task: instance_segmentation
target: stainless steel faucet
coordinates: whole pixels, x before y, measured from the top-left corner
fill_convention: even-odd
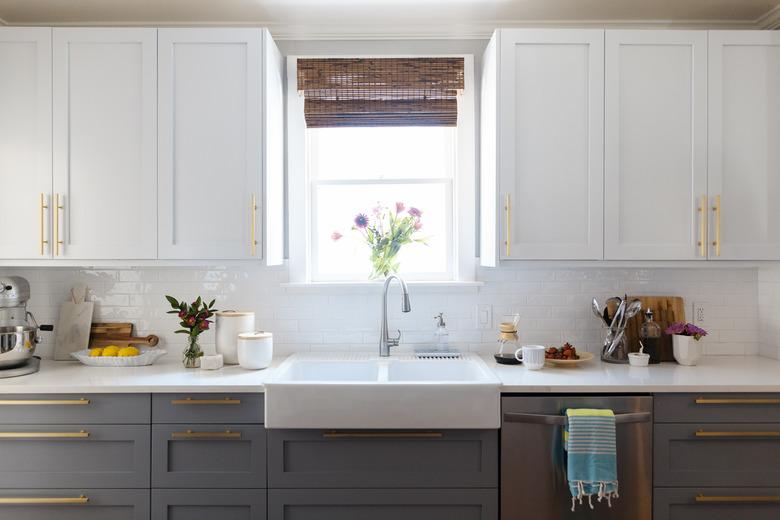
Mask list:
[[[388,291],[391,281],[394,279],[400,283],[403,293],[401,310],[405,313],[411,312],[411,307],[407,285],[403,279],[395,275],[391,275],[386,278],[384,285],[382,300],[382,309],[381,326],[379,348],[379,353],[380,357],[388,357],[390,354],[390,347],[398,346],[401,338],[401,331],[398,329],[398,336],[394,338],[389,338],[387,318],[387,303]]]

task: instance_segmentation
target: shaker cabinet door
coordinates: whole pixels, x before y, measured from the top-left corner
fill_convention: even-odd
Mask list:
[[[780,116],[780,34],[776,31],[710,31],[709,36],[709,180],[710,258],[728,260],[780,260]]]
[[[262,200],[260,189],[262,174],[262,105],[263,29],[235,28],[159,29],[159,227],[159,254],[161,259],[242,259],[261,256]]]
[[[157,85],[156,29],[140,28],[54,28],[53,35],[54,193],[52,202],[54,257],[73,259],[154,259],[156,255],[157,208],[156,203],[156,129]]]
[[[20,259],[49,258],[51,254],[49,238],[50,209],[49,205],[52,177],[51,160],[52,156],[51,113],[51,28],[0,27],[0,191],[4,191],[0,212],[0,259]]]
[[[707,31],[608,30],[605,37],[605,260],[703,260],[707,258],[705,214],[698,210],[706,208],[707,178],[707,73]]]

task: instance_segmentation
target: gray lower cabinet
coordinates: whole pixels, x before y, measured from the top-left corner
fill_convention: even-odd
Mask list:
[[[732,394],[668,394],[656,395],[654,399],[654,417],[656,423],[705,423],[710,422],[721,423],[730,422],[763,423],[780,422],[780,397],[776,394],[752,394],[734,393]]]
[[[439,490],[435,489],[375,490],[333,490],[313,489],[279,490],[269,490],[268,520],[459,520],[496,520],[498,516],[497,507],[498,491],[485,489],[461,489]]]
[[[493,488],[498,487],[498,430],[463,430],[423,431],[345,431],[297,430],[268,430],[268,471],[270,488]]]
[[[152,490],[151,520],[266,520],[266,490],[189,490],[173,489],[159,490]]]
[[[150,427],[146,425],[103,425],[85,424],[75,425],[65,424],[49,425],[0,425],[0,488],[71,488],[75,487],[106,488],[148,488],[150,483]]]
[[[155,424],[152,428],[152,487],[160,488],[264,488],[266,484],[266,431],[262,425],[218,425],[208,424],[162,425]]]
[[[780,516],[780,488],[710,488],[706,487],[692,488],[656,488],[654,492],[654,520],[732,520],[736,519],[753,520],[777,520]]]
[[[0,519],[5,520],[148,520],[150,511],[150,498],[148,489],[123,490],[111,489],[52,489],[0,490]]]
[[[151,398],[149,394],[57,394],[35,395],[27,394],[25,395],[3,395],[0,399],[0,425],[8,424],[150,424]]]
[[[264,420],[264,400],[262,394],[153,394],[152,399],[152,423],[159,424],[213,423],[220,424],[262,424]]]

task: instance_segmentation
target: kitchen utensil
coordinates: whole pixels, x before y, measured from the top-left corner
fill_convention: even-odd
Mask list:
[[[137,356],[121,357],[117,356],[103,357],[101,356],[93,357],[89,355],[91,349],[86,349],[71,353],[71,357],[88,366],[99,367],[130,367],[145,366],[153,364],[157,359],[167,353],[165,350],[154,348],[150,349],[140,349],[141,353]]]
[[[538,370],[544,367],[545,361],[545,347],[536,345],[524,345],[515,352],[515,356],[518,361],[522,361],[525,367],[532,370]]]
[[[515,356],[515,353],[498,353],[494,354],[494,358],[498,364],[509,365],[519,365],[522,361]]]
[[[89,348],[89,342],[94,303],[86,301],[87,289],[86,285],[79,285],[71,289],[71,301],[61,304],[55,340],[54,355],[54,360],[71,360],[71,353]]]
[[[271,363],[273,355],[273,336],[270,332],[256,331],[247,333],[239,333],[237,343],[237,353],[239,365],[243,368],[248,369],[263,369],[268,367]]]
[[[155,335],[148,335],[143,337],[139,337],[129,336],[125,337],[119,336],[115,337],[111,336],[98,336],[98,339],[91,340],[89,344],[89,348],[104,347],[110,345],[115,345],[121,347],[140,345],[143,345],[151,347],[157,346],[159,342],[159,337]]]
[[[546,359],[546,363],[553,366],[560,367],[576,367],[591,360],[595,357],[593,353],[587,352],[578,352],[579,359],[552,359],[550,358]]]
[[[106,323],[94,322],[91,326],[91,330],[90,343],[94,340],[100,339],[99,336],[122,337],[127,337],[132,336],[133,330],[133,324],[128,322]]]
[[[41,341],[39,331],[50,331],[54,329],[51,325],[38,325],[33,315],[25,309],[30,296],[30,289],[29,282],[21,277],[11,276],[0,278],[0,371],[24,365],[31,362],[36,345]],[[14,370],[14,374],[21,375],[19,370]],[[36,361],[35,367],[39,366]]]
[[[239,363],[237,353],[238,337],[240,333],[251,332],[255,330],[255,312],[247,311],[225,310],[216,312],[216,352],[223,355],[224,364],[235,364]]]
[[[597,300],[593,297],[592,304],[592,311],[594,315],[598,318],[607,326],[610,326],[606,319],[604,313],[604,309],[601,308]]]

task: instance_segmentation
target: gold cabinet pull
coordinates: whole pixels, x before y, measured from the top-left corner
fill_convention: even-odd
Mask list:
[[[251,228],[250,251],[250,256],[256,256],[256,248],[257,244],[256,235],[256,217],[257,209],[256,194],[251,194]]]
[[[192,397],[188,397],[184,399],[178,399],[170,401],[172,405],[236,405],[241,404],[241,400],[227,397],[223,399],[193,399]]]
[[[714,215],[715,238],[712,244],[715,249],[715,254],[718,258],[721,253],[721,196],[716,194],[714,206],[712,208]]]
[[[506,249],[506,255],[507,257],[511,256],[511,198],[510,194],[506,194],[505,201],[505,206],[504,208],[505,212],[506,226],[506,239],[505,243]]]
[[[78,432],[0,432],[0,438],[5,439],[80,439],[89,438],[90,434],[89,432],[82,430]]]
[[[40,254],[42,257],[45,253],[45,247],[49,242],[45,237],[45,210],[49,208],[47,203],[45,193],[40,193]]]
[[[372,439],[392,438],[396,439],[401,438],[442,438],[443,434],[440,432],[397,432],[393,431],[387,432],[352,432],[331,431],[322,433],[323,438],[329,439],[342,438],[357,438]]]
[[[713,405],[780,405],[780,399],[776,398],[708,398],[700,397],[694,400],[696,404]]]
[[[90,399],[81,398],[79,399],[51,400],[50,399],[42,400],[0,400],[0,406],[56,406],[63,405],[67,406],[74,405],[90,405]]]
[[[699,247],[699,252],[701,257],[707,257],[707,214],[706,210],[707,204],[707,198],[705,194],[701,196],[700,204],[696,211],[699,213],[699,241],[696,243]]]
[[[60,252],[60,245],[63,245],[63,241],[58,237],[60,237],[59,228],[59,212],[64,209],[64,205],[60,203],[60,198],[58,193],[54,193],[54,198],[54,237],[53,237],[55,249],[55,256],[59,256]]]
[[[769,495],[763,496],[713,496],[699,495],[694,498],[697,503],[775,503],[780,503],[780,496],[773,496]]]
[[[183,432],[172,432],[171,437],[173,439],[241,439],[241,432],[235,432],[228,430],[220,432],[198,432],[190,430],[187,430]]]
[[[695,432],[695,437],[700,438],[732,438],[755,437],[780,437],[780,431],[711,431],[699,430]]]
[[[89,498],[84,495],[77,497],[0,497],[0,505],[49,505],[86,504],[89,502]]]

